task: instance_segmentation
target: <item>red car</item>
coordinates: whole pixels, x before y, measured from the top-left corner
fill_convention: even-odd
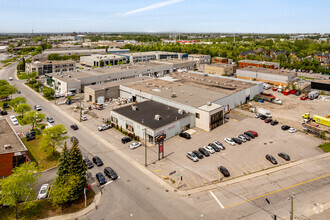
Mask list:
[[[278,89],[279,88],[275,87],[271,89],[274,91],[277,91]]]
[[[250,132],[252,132],[256,138],[258,135],[258,133],[252,130],[247,131]]]
[[[263,121],[265,121],[265,123],[270,123],[272,120],[273,119],[267,118]]]
[[[299,98],[302,100],[305,100],[309,98],[307,97],[309,96],[305,95]]]

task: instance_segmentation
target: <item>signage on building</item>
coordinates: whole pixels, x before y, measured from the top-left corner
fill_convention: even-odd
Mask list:
[[[157,143],[165,139],[166,138],[166,134],[161,134],[163,135],[159,135],[155,137],[156,143]]]
[[[164,147],[162,144],[160,147],[159,145],[159,153],[163,153]]]
[[[169,130],[175,127],[175,124],[169,127],[168,128]]]

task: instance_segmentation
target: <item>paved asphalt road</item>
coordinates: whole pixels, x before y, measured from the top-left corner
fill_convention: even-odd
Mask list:
[[[273,219],[273,215],[277,214],[277,219],[289,219],[290,204],[288,197],[292,192],[296,193],[294,204],[294,212],[296,219],[330,219],[329,210],[322,210],[330,200],[330,178],[328,169],[330,164],[330,158],[318,160],[259,177],[254,179],[248,180],[209,192],[203,192],[185,197],[168,192],[155,181],[112,151],[93,135],[89,129],[81,127],[78,131],[72,131],[69,127],[74,121],[56,109],[24,86],[22,81],[15,80],[11,83],[16,84],[30,105],[40,104],[43,108],[42,112],[54,117],[56,124],[64,124],[69,130],[69,135],[74,135],[78,138],[81,145],[83,154],[91,159],[92,155],[88,152],[103,152],[98,154],[106,165],[100,168],[95,167],[90,171],[94,174],[106,166],[112,166],[118,173],[121,178],[106,185],[102,190],[103,195],[98,209],[79,219],[208,219]],[[0,70],[0,77],[6,79],[14,74],[16,64]],[[266,203],[266,197],[272,204]]]

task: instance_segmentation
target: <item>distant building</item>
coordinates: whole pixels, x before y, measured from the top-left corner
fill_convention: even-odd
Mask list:
[[[228,64],[232,64],[233,60],[231,59],[220,57],[213,57],[212,59],[212,63],[219,63]]]
[[[106,52],[112,54],[129,53],[130,53],[130,49],[126,49],[116,48],[110,48],[112,49],[107,49]]]
[[[236,74],[236,65],[227,64],[221,63],[217,63],[215,64],[205,65],[204,73],[205,72],[206,73],[220,75],[229,75],[229,76],[234,74],[235,72]]]
[[[4,53],[8,51],[7,50],[8,46],[0,46],[0,53]]]
[[[68,71],[74,71],[76,67],[76,62],[71,60],[63,60],[59,61],[35,61],[30,63],[26,63],[25,68],[26,73],[31,73],[35,71],[39,74],[37,75],[43,75],[51,73],[65,72]]]
[[[249,55],[257,55],[257,53],[253,50],[247,50],[249,51],[244,51],[239,54],[239,57],[244,58],[246,58],[248,54]]]
[[[0,177],[4,177],[12,174],[13,167],[14,168],[27,161],[28,159],[28,150],[17,134],[11,126],[6,119],[1,119],[0,122],[0,173]]]
[[[315,80],[311,82],[311,89],[313,90],[322,91],[327,94],[329,95],[330,93],[330,80]]]
[[[155,60],[174,59],[187,59],[189,54],[172,52],[156,51],[148,51],[150,52],[145,52],[129,53],[119,54],[126,57],[132,63],[149,61],[150,60]]]
[[[94,55],[86,56],[81,56],[80,58],[80,62],[83,66],[84,65],[91,67],[95,66],[98,67],[103,67],[109,65],[117,65],[121,63],[126,63],[127,61],[126,57],[125,56],[115,55],[108,55],[92,54]]]
[[[275,62],[258,61],[256,60],[242,60],[238,61],[238,68],[253,67],[263,68],[274,69],[278,69],[280,68],[280,64]]]
[[[196,54],[189,54],[188,56],[188,60],[192,60],[197,62],[197,64],[209,64],[211,60],[211,56],[210,55]]]
[[[287,51],[285,50],[280,51],[272,50],[270,52],[270,57],[275,58],[277,58],[278,55],[282,55],[287,56]]]
[[[315,57],[319,60],[317,61],[322,62],[327,59],[330,59],[330,53],[321,52],[317,52],[315,55]]]

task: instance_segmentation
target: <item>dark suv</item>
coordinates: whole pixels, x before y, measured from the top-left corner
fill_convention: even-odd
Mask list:
[[[110,167],[106,167],[104,170],[105,175],[112,179],[113,180],[117,179],[118,177],[117,173]]]
[[[133,140],[129,137],[123,137],[121,140],[122,143],[124,144],[129,142]]]
[[[268,154],[266,155],[266,159],[272,163],[272,164],[276,165],[277,163],[277,161],[272,155]]]
[[[93,160],[94,163],[98,166],[102,166],[103,164],[102,160],[97,156],[94,156],[92,160]]]

